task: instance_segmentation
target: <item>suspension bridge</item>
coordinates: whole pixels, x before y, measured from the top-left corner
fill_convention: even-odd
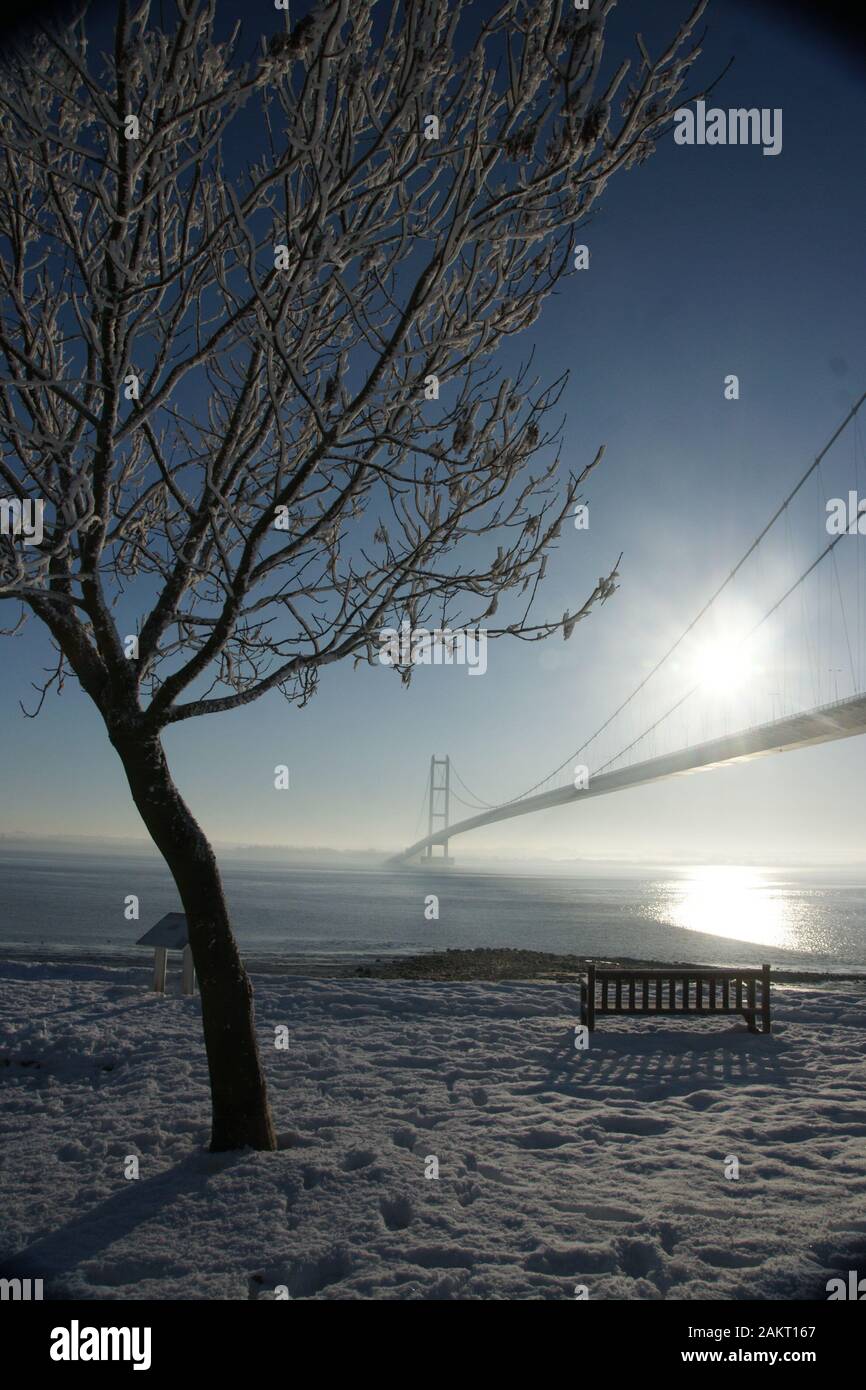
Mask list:
[[[858,414],[866,398],[864,392],[707,600],[628,693],[568,757],[522,792],[505,800],[484,800],[469,789],[449,756],[431,758],[424,799],[428,832],[390,861],[403,865],[420,858],[450,865],[449,842],[457,836],[491,824],[657,781],[866,733],[866,496],[860,501],[861,472],[866,468]],[[453,802],[474,813],[452,821]]]

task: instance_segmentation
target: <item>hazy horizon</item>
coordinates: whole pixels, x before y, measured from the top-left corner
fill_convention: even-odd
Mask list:
[[[389,866],[388,857],[399,850],[399,846],[342,849],[324,844],[302,845],[212,840],[215,849],[227,859],[242,857],[245,862],[273,865],[282,856],[298,867],[314,867],[323,861],[338,859],[350,863],[362,863],[378,869],[393,867],[395,872],[432,871],[436,873],[490,871],[502,873],[549,872],[611,867],[619,870],[690,869],[704,866],[811,872],[831,871],[861,873],[866,867],[863,859],[827,858],[807,862],[793,857],[742,856],[735,861],[729,856],[652,856],[644,858],[608,854],[562,856],[519,854],[492,846],[485,852],[460,853],[459,840],[450,846],[451,867],[421,859],[410,865]],[[97,856],[101,851],[107,855],[140,854],[161,860],[160,853],[147,837],[95,836],[71,834],[40,837],[14,831],[0,833],[0,852],[7,848],[25,849],[38,853],[72,854],[77,850]]]

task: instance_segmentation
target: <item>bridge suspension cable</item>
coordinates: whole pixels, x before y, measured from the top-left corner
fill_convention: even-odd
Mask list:
[[[833,550],[836,545],[843,538],[844,532],[838,535],[826,546],[824,550],[793,583],[752,628],[743,639],[744,645],[779,608],[786,600],[821,563]],[[634,740],[595,771],[595,775],[599,775],[639,743],[677,710],[701,688],[702,682],[697,682],[667,710]]]
[[[630,693],[589,737],[570,755],[551,772],[518,795],[500,803],[489,803],[478,797],[478,809],[492,809],[512,805],[530,796],[550,782],[584,752],[634,700],[678,649],[743,567],[816,470],[837,440],[858,413],[866,398],[864,391],[815,458],[749,545],[737,562],[676,639]],[[748,640],[772,615],[834,549],[844,532],[835,537],[753,627],[744,640]],[[700,689],[700,682],[688,691],[636,738],[600,768],[595,770],[595,775],[609,767],[651,733]],[[853,663],[843,606],[843,623],[853,672]],[[461,777],[461,784],[469,791]]]
[[[468,802],[461,797],[452,789],[451,793],[452,799],[456,799],[463,805],[468,806],[472,809],[487,810],[494,809],[497,804],[485,801],[474,793],[472,792],[458,772],[452,761],[451,768],[452,773],[472,800],[472,802]]]

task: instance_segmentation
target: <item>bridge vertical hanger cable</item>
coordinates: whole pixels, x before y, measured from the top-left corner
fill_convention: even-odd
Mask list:
[[[839,600],[839,605],[843,632],[848,656],[852,682],[852,695],[856,693],[857,685],[854,667],[854,659],[850,639],[847,618],[843,593],[839,577],[837,559],[834,551],[832,555],[834,573]]]
[[[819,643],[823,643],[825,649],[822,653],[819,672],[819,696],[821,704],[825,703],[824,684],[825,674],[828,679],[828,693],[826,699],[830,699],[831,682],[829,678],[833,647],[832,636],[832,614],[824,571],[818,573],[817,580],[819,591]],[[816,527],[825,525],[823,519],[826,515],[826,504],[827,496],[822,472],[819,466],[816,472]]]

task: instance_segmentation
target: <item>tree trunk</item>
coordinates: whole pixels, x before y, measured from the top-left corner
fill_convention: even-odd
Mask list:
[[[219,871],[212,847],[173,783],[159,735],[109,731],[112,743],[121,758],[137,809],[173,875],[187,918],[190,943],[200,986],[204,1037],[208,1062],[213,1109],[211,1151],[223,1151],[249,1146],[259,1150],[275,1150],[276,1142],[256,1038],[252,988],[231,929]]]

